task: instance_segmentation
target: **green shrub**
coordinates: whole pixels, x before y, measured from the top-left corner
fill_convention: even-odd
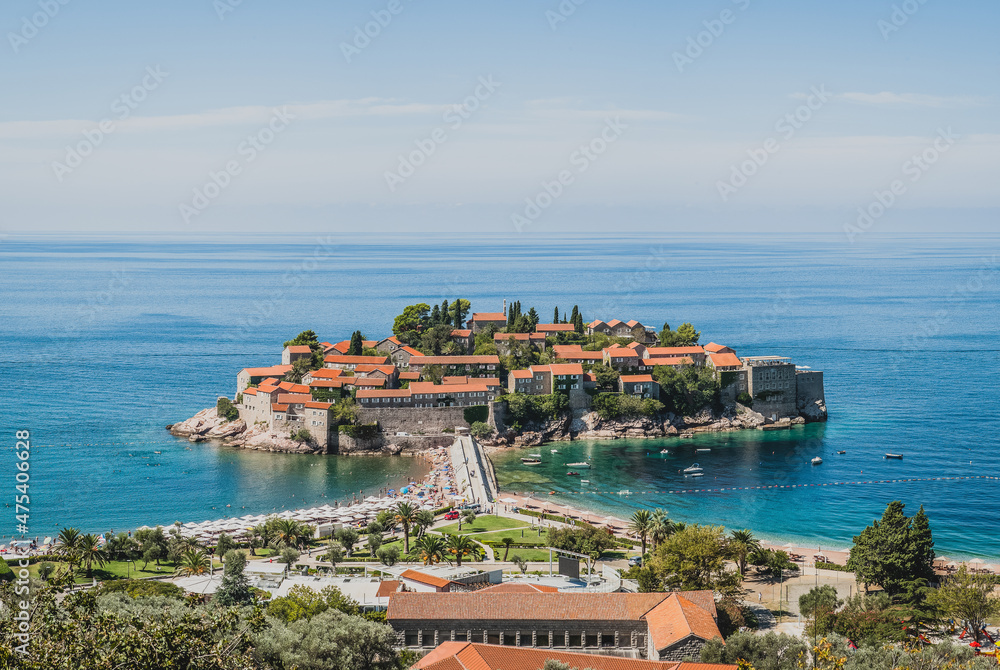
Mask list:
[[[229,421],[236,420],[239,416],[239,411],[227,397],[219,397],[217,403],[217,415]]]
[[[493,427],[486,423],[481,421],[477,421],[471,424],[470,433],[474,438],[480,440],[487,439],[493,435],[495,431],[494,431]]]
[[[119,592],[123,592],[133,598],[152,596],[162,596],[182,599],[184,595],[184,589],[171,583],[152,580],[121,579],[103,582],[98,588],[98,595]]]
[[[379,427],[377,423],[370,423],[372,424],[350,425],[341,424],[338,428],[339,432],[343,433],[355,439],[373,439],[379,435]]]
[[[13,572],[5,560],[0,556],[0,582],[10,581],[14,580],[15,576]]]
[[[312,442],[312,435],[308,429],[302,428],[297,431],[292,433],[289,437],[294,441],[308,443]]]
[[[488,420],[489,412],[488,406],[484,405],[479,405],[475,406],[471,406],[464,409],[463,414],[465,420],[470,426],[477,422],[485,422]]]
[[[737,402],[751,409],[753,405],[753,398],[748,393],[744,391],[739,394],[736,398]]]

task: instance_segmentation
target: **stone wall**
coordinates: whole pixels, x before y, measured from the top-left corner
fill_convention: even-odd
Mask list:
[[[413,434],[440,434],[444,428],[454,429],[456,426],[469,427],[464,418],[464,407],[437,407],[433,408],[359,408],[359,424],[378,422],[382,431],[387,434],[387,438],[391,440],[397,431]]]
[[[674,661],[679,662],[688,657],[699,658],[702,647],[705,645],[705,641],[697,637],[691,636],[663,650],[659,654],[659,660],[664,661]]]
[[[796,378],[796,405],[799,413],[811,421],[821,421],[826,419],[825,391],[824,390],[823,371],[797,371]]]

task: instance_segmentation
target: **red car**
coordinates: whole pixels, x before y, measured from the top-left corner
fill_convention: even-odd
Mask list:
[[[458,511],[453,510],[448,512],[444,515],[444,520],[457,520],[460,516]]]

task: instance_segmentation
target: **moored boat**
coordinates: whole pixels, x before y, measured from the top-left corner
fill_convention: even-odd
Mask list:
[[[886,453],[885,456],[886,459],[902,459],[904,455],[900,454]]]
[[[703,472],[703,468],[698,463],[694,463],[693,465],[686,468],[681,471],[685,474],[690,474]]]
[[[822,464],[823,461],[821,457],[818,456],[811,459],[812,466],[813,465],[817,465]]]
[[[568,463],[567,466],[570,467],[576,467],[589,468],[592,466],[587,462],[575,462],[571,463]]]
[[[541,460],[532,458],[521,458],[522,464],[529,465],[536,465],[541,464]]]

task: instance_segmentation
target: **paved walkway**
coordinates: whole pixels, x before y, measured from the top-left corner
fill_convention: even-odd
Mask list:
[[[481,505],[486,506],[495,502],[497,498],[497,486],[494,478],[492,466],[479,446],[470,435],[458,435],[451,448],[451,459],[458,493]]]

